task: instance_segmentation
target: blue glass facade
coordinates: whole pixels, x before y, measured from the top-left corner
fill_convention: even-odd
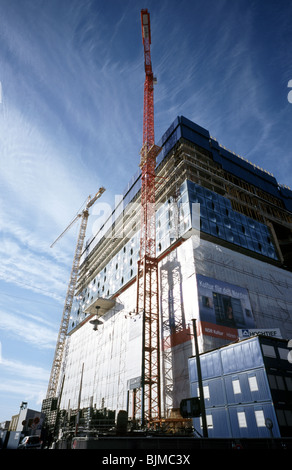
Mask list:
[[[216,163],[229,173],[247,182],[276,197],[282,201],[286,209],[292,212],[292,192],[289,188],[279,185],[275,177],[265,170],[261,169],[244,159],[234,154],[218,144],[218,142],[211,137],[209,131],[194,123],[183,116],[178,116],[163,135],[158,144],[162,148],[157,158],[157,168],[168,154],[182,138],[208,151]],[[87,245],[89,249],[91,244],[96,245],[110,228],[123,211],[127,204],[131,202],[141,188],[141,171],[139,170],[131,179],[123,192],[123,198],[116,206],[111,216],[97,234],[89,239]],[[207,230],[217,230],[215,226],[211,225]],[[244,243],[249,241],[240,237],[240,242]],[[226,236],[230,235],[226,230]]]
[[[230,201],[222,196],[190,181],[187,181],[187,187],[190,205],[196,203],[200,203],[200,215],[201,223],[200,230],[205,233],[268,257],[274,259],[278,259],[278,257],[267,226],[233,210]]]

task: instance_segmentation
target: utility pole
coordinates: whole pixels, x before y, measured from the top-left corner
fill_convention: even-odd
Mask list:
[[[82,367],[81,374],[80,384],[78,400],[78,406],[76,418],[75,429],[75,436],[77,436],[79,424],[80,418],[80,409],[81,397],[82,389],[83,377],[84,367],[84,363],[82,363]]]
[[[208,437],[208,433],[206,415],[205,407],[204,398],[203,386],[201,369],[199,352],[197,334],[196,323],[196,319],[192,319],[193,325],[194,337],[195,343],[196,361],[197,367],[198,383],[199,387],[200,403],[201,412],[203,429],[203,437]]]

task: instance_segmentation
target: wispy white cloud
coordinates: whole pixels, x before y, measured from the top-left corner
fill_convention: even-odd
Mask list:
[[[41,408],[42,402],[46,395],[47,385],[49,377],[49,371],[39,367],[19,361],[2,358],[0,362],[0,368],[2,379],[0,382],[0,391],[2,395],[9,395],[12,400],[15,399],[16,406],[14,407],[8,404],[9,411],[5,409],[5,405],[2,403],[0,408],[2,413],[10,411],[10,415],[18,413],[17,405],[24,401],[35,403],[38,410]]]
[[[49,371],[41,367],[36,366],[19,361],[9,359],[2,357],[0,363],[0,367],[4,370],[9,374],[13,376],[17,376],[19,379],[22,378],[41,381],[47,381],[48,377]]]
[[[33,321],[28,318],[25,318],[24,312],[11,312],[7,313],[7,311],[0,310],[0,331],[4,332],[5,334],[18,339],[19,345],[23,342],[30,344],[33,348],[46,349],[54,349],[57,337],[55,329],[44,326],[42,321]]]
[[[11,419],[11,416],[17,414],[19,411],[19,404],[23,401],[34,402],[37,406],[37,411],[40,411],[43,399],[46,395],[47,388],[46,383],[41,381],[35,376],[35,382],[21,378],[18,380],[5,380],[5,382],[0,382],[0,391],[3,397],[9,395],[10,399],[16,404],[12,406],[10,402],[6,406],[0,405],[1,412],[1,416],[7,416],[7,419]]]
[[[32,250],[24,246],[19,239],[13,238],[8,235],[1,236],[0,253],[0,259],[1,263],[0,272],[0,277],[3,281],[16,284],[21,287],[50,297],[60,301],[65,291],[69,278],[69,269],[64,264],[58,263],[54,259],[44,255],[36,249]]]

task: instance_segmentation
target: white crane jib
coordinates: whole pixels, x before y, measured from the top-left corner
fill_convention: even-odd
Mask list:
[[[65,301],[56,347],[47,393],[47,398],[52,398],[57,396],[57,389],[63,357],[66,337],[69,323],[70,316],[77,280],[81,255],[85,237],[89,213],[89,209],[104,192],[105,188],[101,187],[93,197],[89,196],[85,208],[82,212],[80,212],[52,244],[52,248],[57,242],[72,226],[81,217],[81,222],[71,272],[70,278]]]

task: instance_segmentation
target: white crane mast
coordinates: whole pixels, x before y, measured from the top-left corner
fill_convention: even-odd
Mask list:
[[[52,247],[67,231],[77,219],[81,218],[81,222],[71,271],[69,283],[66,295],[64,307],[59,331],[51,373],[46,398],[51,398],[56,397],[61,367],[63,359],[66,338],[72,306],[77,280],[81,255],[85,237],[89,213],[88,209],[92,206],[105,190],[102,186],[93,198],[89,197],[85,209],[75,217],[73,221],[68,226],[55,241],[51,246]]]

